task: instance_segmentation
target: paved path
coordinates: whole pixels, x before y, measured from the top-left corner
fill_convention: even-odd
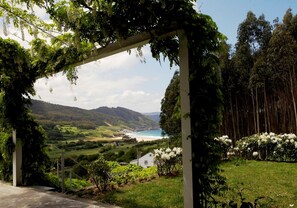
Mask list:
[[[0,181],[0,208],[69,208],[67,207],[76,208],[120,208],[115,206],[109,205],[94,201],[86,200],[68,196],[64,194],[48,191],[39,187],[14,187],[9,184],[4,183]]]

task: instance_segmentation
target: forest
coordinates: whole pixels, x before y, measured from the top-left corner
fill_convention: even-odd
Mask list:
[[[297,133],[297,112],[296,108],[297,90],[296,74],[297,54],[297,15],[293,15],[291,9],[288,9],[284,16],[282,21],[275,19],[272,24],[266,20],[264,15],[257,17],[252,12],[248,12],[245,20],[239,25],[238,29],[237,42],[233,48],[229,45],[225,45],[225,50],[220,56],[220,63],[224,101],[223,120],[221,128],[221,132],[236,140],[255,133],[266,132],[284,133],[288,132]]]
[[[217,55],[220,63],[220,72],[223,101],[222,122],[220,126],[220,134],[229,136],[235,142],[243,137],[262,132],[288,133],[297,133],[297,110],[296,106],[297,92],[297,82],[296,78],[297,62],[297,15],[292,14],[292,10],[288,8],[281,22],[278,18],[271,23],[265,19],[265,14],[258,17],[251,11],[247,13],[246,18],[238,27],[237,38],[237,42],[234,46],[227,44],[224,39],[222,49]],[[162,129],[169,135],[174,137],[179,136],[180,128],[180,117],[177,112],[179,102],[179,72],[176,72],[166,90],[165,96],[162,101],[160,124]]]

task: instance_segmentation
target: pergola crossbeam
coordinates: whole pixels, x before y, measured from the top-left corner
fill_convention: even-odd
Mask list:
[[[153,31],[140,33],[136,35],[126,38],[128,39],[119,40],[116,42],[110,44],[105,47],[102,47],[91,51],[89,55],[87,55],[87,58],[81,61],[74,64],[75,67],[78,66],[86,64],[109,56],[135,48],[142,46],[148,43],[153,39],[151,38],[156,38],[160,39],[168,37],[177,36],[179,32],[179,30],[175,30],[165,33],[159,34]]]

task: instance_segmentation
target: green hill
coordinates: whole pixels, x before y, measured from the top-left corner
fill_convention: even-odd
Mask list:
[[[32,114],[41,125],[45,126],[68,125],[74,126],[79,128],[88,129],[94,129],[100,126],[125,126],[134,130],[152,129],[159,128],[158,123],[154,121],[148,117],[140,113],[124,108],[120,107],[114,108],[102,107],[95,109],[91,110],[87,110],[78,108],[59,105],[47,103],[42,101],[33,100],[31,108]]]

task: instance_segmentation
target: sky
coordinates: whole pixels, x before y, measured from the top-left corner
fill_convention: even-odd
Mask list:
[[[178,67],[169,68],[169,63],[165,61],[160,63],[151,58],[150,50],[147,46],[143,48],[143,52],[146,63],[144,63],[133,51],[131,55],[125,52],[79,67],[77,84],[72,86],[65,76],[59,74],[48,79],[40,79],[35,83],[36,95],[34,99],[41,100],[52,103],[77,107],[85,109],[93,109],[102,106],[115,107],[120,106],[143,113],[152,112],[159,112],[161,100],[164,96],[165,91],[175,71]],[[277,17],[281,20],[287,9],[292,8],[294,15],[297,11],[297,0],[199,0],[196,5],[197,10],[212,17],[216,23],[220,32],[227,36],[228,42],[233,45],[236,43],[237,30],[238,26],[245,18],[248,11],[253,11],[257,16],[264,14],[267,20],[271,22]]]

